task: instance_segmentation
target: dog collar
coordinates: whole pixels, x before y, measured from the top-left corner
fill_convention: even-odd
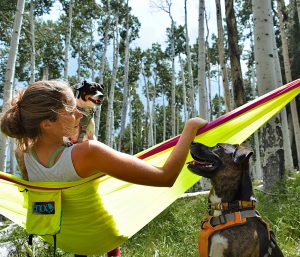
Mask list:
[[[85,116],[93,116],[95,112],[95,109],[93,108],[84,108],[77,106],[77,108],[76,106],[77,110]]]
[[[209,203],[210,210],[212,211],[216,210],[223,211],[236,211],[244,209],[250,209],[248,208],[254,209],[256,205],[256,201],[254,200],[246,201],[240,200],[236,200],[238,201],[227,202],[213,203]]]

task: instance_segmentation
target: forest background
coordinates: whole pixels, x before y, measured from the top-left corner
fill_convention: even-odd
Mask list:
[[[170,22],[159,35],[165,42],[153,42],[146,47],[139,45],[140,30],[143,25],[133,11],[130,0],[103,0],[99,1],[51,0],[12,1],[0,0],[0,88],[3,101],[2,111],[5,111],[12,96],[20,86],[26,86],[30,82],[43,79],[66,79],[72,85],[85,79],[94,81],[104,84],[106,100],[96,114],[96,133],[99,140],[119,150],[134,154],[163,141],[180,133],[184,121],[190,117],[199,116],[211,121],[225,113],[249,101],[299,77],[300,69],[299,25],[300,1],[293,0],[289,1],[277,0],[258,1],[252,0],[200,1],[181,0],[181,8],[174,9],[175,1],[169,0],[153,0],[143,7],[160,14],[162,20]],[[267,191],[279,180],[287,176],[289,172],[299,169],[300,158],[299,101],[299,97],[257,132],[249,142],[255,150],[255,168],[252,174],[257,178],[262,178]],[[14,142],[10,142],[1,134],[0,143],[0,169],[14,172],[14,162],[7,157],[14,148]],[[149,20],[147,26],[158,22]],[[197,30],[191,28],[190,23],[197,26]],[[60,12],[54,12],[58,5]],[[155,35],[156,30],[152,30],[151,34]],[[181,17],[180,21],[174,17]]]

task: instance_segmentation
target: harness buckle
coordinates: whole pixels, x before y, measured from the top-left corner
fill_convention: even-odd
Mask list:
[[[238,211],[240,207],[239,202],[240,201],[233,201],[235,202],[230,202],[228,207],[230,208],[227,208],[231,211]]]
[[[224,224],[227,223],[226,216],[225,215],[221,215],[220,214],[219,219],[220,224]]]

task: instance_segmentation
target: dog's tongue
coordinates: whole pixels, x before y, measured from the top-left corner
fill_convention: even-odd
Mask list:
[[[89,97],[88,100],[89,100],[95,104],[100,104],[101,102],[101,100],[92,98],[93,97]]]

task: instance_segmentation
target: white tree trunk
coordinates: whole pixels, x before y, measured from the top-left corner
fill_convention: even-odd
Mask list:
[[[175,86],[176,81],[175,76],[176,76],[175,63],[175,51],[174,27],[174,23],[172,17],[170,13],[171,25],[171,47],[172,53],[171,51],[172,67],[172,89],[171,96],[171,111],[172,129],[172,137],[176,136],[176,107],[175,96],[176,84]]]
[[[45,66],[43,69],[42,81],[43,80],[48,80],[49,76],[49,70],[48,66]]]
[[[35,5],[33,0],[31,0],[30,5],[30,12],[29,16],[30,22],[30,28],[31,46],[31,57],[30,72],[31,70],[30,79],[30,83],[33,83],[35,80],[35,54],[36,56],[35,49],[35,24],[34,11]]]
[[[300,0],[296,0],[297,6],[297,11],[299,23],[300,23]]]
[[[207,73],[207,87],[208,97],[207,106],[208,112],[207,117],[210,122],[212,119],[212,98],[211,93],[212,95],[211,88],[211,61],[210,56],[209,41],[208,43],[209,37],[209,32],[208,19],[205,11],[205,18],[206,28],[207,32],[205,42],[207,57],[207,64],[208,68]]]
[[[132,96],[130,96],[129,99],[129,120],[130,118],[129,122],[130,136],[130,155],[133,155],[133,133],[132,118],[132,103],[131,105]]]
[[[166,113],[165,98],[165,92],[163,87],[162,97],[163,107],[163,141],[167,140],[166,139]]]
[[[282,121],[282,131],[284,140],[283,141],[284,154],[285,164],[285,170],[289,170],[289,171],[294,169],[292,154],[290,135],[290,133],[288,121],[286,108],[283,108],[280,113]],[[278,86],[282,86],[283,85],[282,78],[282,74],[281,70],[279,57],[278,52],[278,48],[276,44],[276,40],[274,36],[273,38],[273,49],[276,73],[276,80]]]
[[[182,86],[183,88],[183,108],[184,120],[185,122],[188,118],[187,103],[186,83],[185,82],[184,67],[183,62],[181,57],[179,54],[179,61],[181,69]],[[195,107],[196,106],[192,107],[195,108]]]
[[[78,50],[77,65],[78,66],[77,69],[77,80],[80,81],[81,79],[81,34],[79,31],[78,36]]]
[[[274,89],[276,84],[276,79],[274,58],[272,37],[274,36],[273,27],[273,18],[271,12],[271,0],[266,1],[252,0],[253,9],[254,31],[254,45],[258,91],[260,96]],[[285,173],[283,160],[284,158],[281,127],[280,119],[279,115],[277,115],[269,120],[263,128],[262,133],[262,144],[264,152],[263,161],[263,179],[265,190],[270,191],[277,180],[283,178]]]
[[[222,12],[221,7],[220,0],[215,0],[216,4],[217,21],[218,33],[218,41],[217,39],[219,58],[219,62],[221,66],[222,76],[223,85],[224,97],[226,112],[232,110],[231,101],[231,97],[229,87],[227,71],[226,64],[225,56],[224,43],[224,32],[222,22]]]
[[[187,0],[185,0],[185,24],[186,44],[187,61],[188,65],[188,81],[190,93],[189,95],[190,100],[189,98],[191,112],[191,116],[194,117],[198,114],[197,113],[195,105],[195,91],[193,79],[193,74],[192,65],[190,47],[188,30],[187,13]],[[185,113],[185,120],[187,120],[187,117]],[[182,71],[184,75],[184,70],[182,67]],[[184,89],[185,91],[187,90],[185,89]]]
[[[199,98],[199,111],[200,117],[205,118],[203,119],[208,119],[207,114],[207,102],[206,89],[205,68],[205,64],[206,60],[205,55],[205,47],[204,26],[204,19],[205,5],[205,1],[203,0],[199,0],[199,4],[198,31],[198,76]]]
[[[156,75],[154,75],[154,89],[153,96],[152,107],[151,111],[152,109],[151,117],[152,115],[153,131],[153,145],[157,144],[156,143],[156,114],[155,107],[156,109],[156,85],[157,87]]]
[[[6,112],[10,106],[10,102],[12,98],[12,91],[15,73],[15,66],[18,49],[20,34],[24,9],[25,1],[23,0],[18,0],[17,5],[13,28],[13,33],[11,38],[10,47],[7,64],[5,76],[5,81],[3,91],[3,103],[2,112]],[[0,170],[5,172],[6,168],[7,147],[8,143],[7,137],[0,132]]]
[[[66,34],[65,44],[65,48],[64,69],[64,80],[68,81],[68,72],[69,56],[69,52],[71,36],[72,26],[72,17],[74,2],[74,0],[70,0],[69,5],[68,23],[68,26]]]
[[[121,122],[121,126],[119,136],[119,151],[123,150],[122,149],[123,141],[125,130],[126,119],[127,115],[128,101],[129,96],[128,83],[129,63],[129,51],[130,47],[129,38],[130,35],[129,30],[129,15],[127,12],[126,28],[125,47],[124,69],[123,86],[123,100],[122,107]],[[127,0],[127,4],[128,6],[128,2]]]
[[[93,28],[93,25],[91,20],[90,35],[90,40],[89,51],[90,55],[91,71],[91,77],[92,81],[95,81],[95,70],[94,53],[93,47],[94,45]]]
[[[217,79],[218,85],[218,102],[219,106],[218,111],[218,117],[222,116],[221,115],[221,94],[220,79],[220,65],[218,65],[218,75]]]
[[[111,113],[110,126],[111,130],[109,132],[110,136],[109,134],[109,138],[110,142],[109,140],[108,145],[115,149],[116,149],[115,131],[114,130],[114,119],[115,121],[114,108]]]
[[[106,57],[107,49],[109,41],[109,32],[108,34],[110,27],[110,18],[105,29],[104,38],[104,42],[103,51],[101,57],[101,62],[99,78],[99,82],[102,86],[103,84],[103,79],[106,61]],[[101,106],[101,105],[96,107],[95,120],[95,135],[98,140],[98,138],[100,124]],[[110,1],[109,0],[107,1],[108,9],[108,17],[110,17],[111,11],[110,5]]]
[[[278,11],[278,15],[280,28],[280,32],[282,44],[283,58],[284,62],[284,66],[286,81],[291,83],[292,79],[291,70],[289,56],[288,46],[287,39],[284,27],[284,23],[282,10],[284,6],[284,2],[281,0],[277,0]],[[296,146],[298,165],[299,169],[300,167],[300,131],[298,115],[297,109],[296,102],[295,100],[292,100],[290,104],[292,116],[293,125],[294,131],[294,135]]]
[[[16,145],[15,140],[14,138],[10,138],[9,140],[10,154],[10,173],[13,175],[15,175],[15,171],[16,165],[15,157]],[[16,85],[15,80],[14,80],[12,92],[12,97],[14,97],[15,87]]]
[[[146,113],[146,117],[148,117],[148,129],[147,142],[148,142],[147,146],[149,147],[153,146],[153,129],[152,114],[150,104],[150,99],[149,92],[148,83],[144,70],[144,66],[143,69],[143,73],[142,71],[144,82],[144,84],[146,92],[146,105],[147,109]]]
[[[118,27],[116,26],[115,30],[114,43],[114,51],[113,55],[114,57],[112,75],[111,85],[109,97],[108,102],[108,106],[106,124],[106,144],[110,146],[112,146],[112,142],[113,138],[112,134],[114,129],[112,121],[114,117],[113,116],[114,114],[113,109],[114,95],[116,80],[118,65],[119,42],[119,40]],[[118,16],[116,19],[116,24],[118,24]]]
[[[256,158],[255,167],[255,171],[254,178],[258,179],[262,179],[262,168],[260,150],[259,131],[256,131],[254,134],[254,138],[255,154]],[[254,64],[252,69],[251,76],[251,81],[252,95],[256,97],[257,95],[255,88],[256,89],[257,82],[256,84],[255,64]],[[253,48],[253,41],[251,36],[251,48]]]

